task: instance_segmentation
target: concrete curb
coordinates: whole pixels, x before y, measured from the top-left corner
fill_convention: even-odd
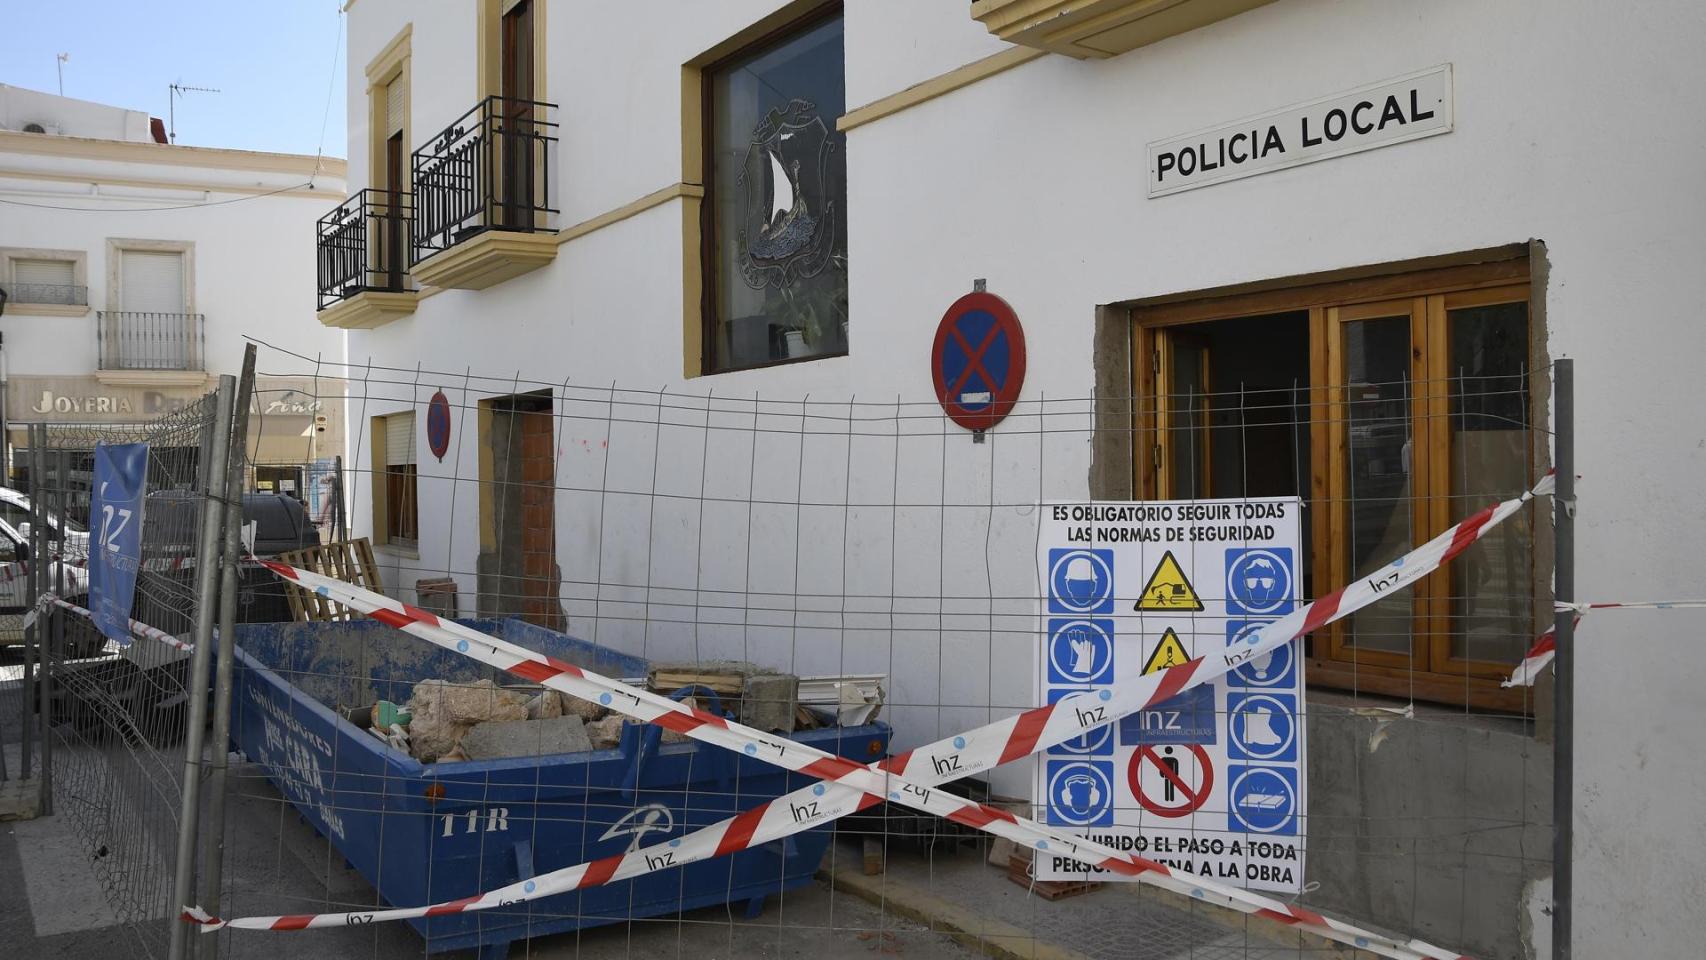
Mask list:
[[[1115,884],[1128,888],[1130,892],[1222,927],[1229,932],[1244,932],[1252,945],[1287,949],[1302,948],[1312,957],[1320,957],[1326,960],[1359,960],[1378,956],[1301,930],[1289,929],[1278,923],[1262,919],[1253,919],[1243,913],[1198,901],[1182,894],[1141,883]]]
[[[944,933],[963,945],[999,960],[1093,960],[1082,953],[1040,940],[1032,933],[998,919],[974,911],[889,875],[867,876],[855,865],[819,869],[818,878],[839,891],[849,893],[877,906],[926,925],[933,931]]]
[[[1092,960],[1078,951],[1038,939],[1033,933],[1001,920],[976,912],[891,875],[866,876],[854,860],[846,865],[819,869],[818,878],[832,887],[951,936],[955,941],[999,960]],[[1301,949],[1324,960],[1361,960],[1375,955],[1303,931],[1289,930],[1265,921],[1252,921],[1244,914],[1206,904],[1183,895],[1142,884],[1120,884],[1135,894],[1217,925],[1231,933],[1244,933],[1250,945],[1284,949]]]

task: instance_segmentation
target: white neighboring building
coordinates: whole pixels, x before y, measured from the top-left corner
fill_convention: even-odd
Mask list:
[[[336,363],[344,357],[344,335],[312,323],[314,262],[310,244],[316,222],[344,193],[344,161],[333,158],[168,145],[161,124],[145,113],[0,85],[0,286],[8,297],[0,322],[6,369],[5,419],[10,447],[23,450],[26,423],[112,423],[140,421],[175,408],[207,391],[219,375],[240,369],[245,335]],[[342,453],[342,392],[299,378],[264,378],[258,383],[251,451],[259,462],[275,464],[253,476],[257,485],[305,490],[309,464]]]
[[[746,525],[714,532],[645,493],[796,499],[794,475],[772,492],[750,473],[797,471],[802,456],[839,497],[844,448],[787,446],[673,444],[631,423],[609,428],[587,384],[717,397],[930,399],[928,360],[937,318],[980,277],[1016,309],[1030,336],[1026,397],[1166,396],[1251,383],[1305,392],[1313,436],[1270,444],[1286,465],[1244,484],[1238,451],[1191,462],[1148,421],[1062,416],[1048,446],[1010,426],[981,447],[956,430],[906,438],[908,463],[939,464],[873,496],[927,504],[962,488],[1004,500],[1298,494],[1310,500],[1313,590],[1448,525],[1466,504],[1520,489],[1549,463],[1550,362],[1577,357],[1578,583],[1594,599],[1698,596],[1705,536],[1698,392],[1706,205],[1697,170],[1706,142],[1699,5],[1447,0],[1421,5],[1364,0],[975,0],[793,0],[565,4],[544,0],[355,0],[349,22],[352,216],[371,225],[322,321],[351,328],[351,357],[402,371],[441,371],[442,383],[379,384],[350,422],[357,467],[398,477],[350,499],[386,559],[385,583],[409,600],[417,577],[454,576],[464,612],[504,612],[505,578],[546,581],[524,612],[648,656],[752,654],[810,671],[888,671],[900,748],[1034,701],[1032,639],[945,628],[929,608],[887,633],[806,629],[798,619],[747,630],[701,617],[700,591],[882,594],[897,580],[932,595],[1023,596],[1035,589],[1028,521],[944,530],[927,510],[890,530],[813,532],[820,549],[794,564],[795,520],[768,518],[781,561],[750,560]],[[1476,719],[1523,703],[1497,684],[1544,617],[1548,558],[1539,550],[1506,568],[1534,574],[1542,601],[1499,627],[1476,595],[1441,587],[1358,646],[1343,630],[1314,639],[1311,685],[1451,704],[1470,733],[1430,750],[1347,740],[1337,755],[1311,715],[1313,774],[1374,791],[1311,790],[1319,832],[1366,822],[1411,840],[1444,823],[1478,823],[1430,854],[1384,857],[1353,832],[1310,856],[1320,902],[1495,956],[1543,955],[1550,745]],[[1683,733],[1701,725],[1699,622],[1676,612],[1592,620],[1578,659],[1574,953],[1577,957],[1698,954],[1706,762]],[[1352,481],[1373,483],[1415,512],[1386,510],[1364,540],[1331,515]],[[543,480],[493,455],[556,414]],[[557,494],[509,516],[475,493],[516,474]],[[458,413],[447,459],[426,457],[425,400],[438,388]],[[784,312],[763,295],[809,274],[812,315]],[[513,399],[457,382],[469,370],[533,382]],[[883,473],[886,445],[862,443],[852,458]],[[1364,414],[1384,422],[1345,437],[1334,427]],[[1192,448],[1211,450],[1201,423],[1182,427]],[[542,548],[553,568],[508,569]],[[799,243],[798,199],[819,214]],[[1504,399],[1451,392],[1453,376]],[[942,542],[968,550],[965,563],[942,563]],[[670,528],[682,549],[652,552]],[[628,417],[656,414],[638,393]],[[996,786],[1023,791],[1026,771]]]

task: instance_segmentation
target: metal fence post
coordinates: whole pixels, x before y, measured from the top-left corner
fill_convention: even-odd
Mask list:
[[[32,603],[39,597],[41,584],[39,547],[42,522],[44,486],[42,477],[41,446],[45,430],[44,424],[31,424],[29,430],[29,450],[32,526],[27,540],[31,553],[26,573],[26,594]],[[42,631],[35,622],[25,630],[24,660],[21,684],[22,702],[20,722],[21,754],[21,778],[27,779],[31,776],[33,756],[33,737],[35,726],[35,679],[34,662],[37,643]]]
[[[226,792],[234,666],[235,623],[238,600],[238,567],[242,553],[242,496],[250,399],[253,393],[256,347],[248,345],[236,394],[226,464],[222,572],[212,723],[209,792],[201,882],[203,908],[218,915],[222,877]],[[217,957],[217,937],[198,937],[203,958]]]
[[[201,796],[201,768],[208,709],[208,692],[219,568],[218,559],[224,510],[226,471],[205,470],[207,493],[202,513],[197,562],[197,605],[195,613],[195,644],[187,684],[190,701],[185,733],[185,765],[171,909],[179,911],[192,904],[195,894],[196,842]],[[210,446],[203,449],[204,463],[223,463],[228,452],[232,421],[235,378],[224,374],[219,380]],[[186,960],[189,928],[175,914],[171,918],[170,954],[171,960]]]
[[[51,619],[46,620],[47,654],[42,657],[43,693],[41,703],[42,720],[40,809],[42,816],[53,815],[53,734],[51,729],[56,692],[57,673],[66,656],[64,631],[66,621],[63,612],[55,607],[42,612]],[[57,520],[55,527],[59,534],[52,568],[53,584],[49,587],[57,597],[65,597],[65,551],[67,543],[67,528],[64,520],[69,516],[68,465],[68,451],[60,450],[56,456],[55,472],[58,494],[54,501]],[[43,536],[44,550],[52,546],[50,538]]]
[[[1553,857],[1552,952],[1553,960],[1569,960],[1573,953],[1571,944],[1573,811],[1573,634],[1576,612],[1562,607],[1555,612],[1553,803],[1554,829]],[[1553,376],[1556,422],[1554,462],[1556,487],[1554,498],[1555,554],[1554,565],[1554,597],[1560,603],[1575,601],[1574,532],[1575,508],[1573,430],[1573,360],[1565,358],[1555,361]]]

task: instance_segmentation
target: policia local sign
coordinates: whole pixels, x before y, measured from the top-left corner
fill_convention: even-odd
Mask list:
[[[1155,197],[1452,131],[1453,122],[1452,73],[1448,63],[1426,71],[1148,145],[1148,197]]]
[[[1041,820],[1157,861],[1177,870],[1257,889],[1299,893],[1303,883],[1306,787],[1301,639],[1165,702],[1051,748],[1038,763],[1036,795]],[[1228,500],[1062,503],[1044,505],[1037,558],[1043,589],[1038,700],[1054,703],[1069,692],[1100,688],[1230,647],[1264,624],[1290,613],[1300,601],[1300,501],[1296,498]],[[1066,856],[1040,853],[1035,868],[1036,879],[1131,879],[1095,870]]]

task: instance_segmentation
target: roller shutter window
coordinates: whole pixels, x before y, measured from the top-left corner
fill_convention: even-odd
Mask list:
[[[417,461],[415,450],[415,413],[410,412],[391,415],[386,418],[386,438],[387,466],[415,465]]]
[[[16,259],[12,261],[13,281],[20,289],[18,299],[20,303],[66,304],[76,303],[75,290],[75,264],[70,260]]]
[[[387,90],[384,123],[384,130],[387,137],[404,129],[406,118],[406,99],[407,87],[406,74],[401,72],[387,84]]]
[[[177,252],[122,250],[121,255],[120,292],[120,309],[126,312],[183,314],[185,310],[183,253]]]

